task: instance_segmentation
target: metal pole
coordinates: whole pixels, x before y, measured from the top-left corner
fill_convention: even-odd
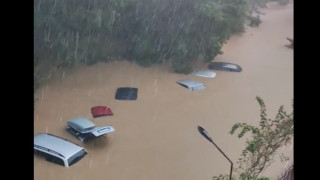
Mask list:
[[[232,178],[233,164],[233,163],[225,154],[213,141],[209,141],[212,142],[213,145],[224,155],[231,164],[230,175],[229,180],[233,180],[230,178]]]
[[[227,159],[231,164],[230,175],[229,180],[233,180],[232,179],[233,163],[224,153],[213,141],[212,139],[206,130],[200,126],[198,126],[198,130],[202,136],[203,136],[215,146]]]

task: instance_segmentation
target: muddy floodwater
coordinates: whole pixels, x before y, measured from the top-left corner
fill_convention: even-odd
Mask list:
[[[285,105],[286,111],[291,111],[291,104],[293,97],[293,50],[286,47],[289,42],[286,38],[293,37],[293,5],[281,6],[271,3],[268,8],[262,11],[267,14],[261,16],[262,23],[256,28],[247,28],[246,33],[233,36],[223,47],[224,54],[217,56],[214,60],[239,64],[243,69],[241,73],[216,71],[216,78],[208,79],[191,75],[174,74],[166,66],[154,66],[146,68],[127,62],[100,63],[95,65],[89,66],[80,65],[69,71],[60,74],[51,82],[36,92],[35,97],[39,99],[35,104],[34,119],[34,134],[47,132],[67,139],[82,145],[87,149],[88,153],[84,158],[68,168],[48,162],[43,158],[34,155],[34,180],[194,180],[210,180],[212,176],[222,174],[229,174],[230,164],[217,149],[198,133],[196,126],[200,125],[207,130],[215,142],[229,157],[232,161],[236,162],[245,146],[245,138],[240,140],[235,136],[229,134],[232,125],[238,122],[245,122],[258,126],[259,116],[259,106],[254,97],[259,96],[265,100],[268,115],[273,118],[280,105]],[[89,119],[98,126],[111,125],[117,130],[109,135],[86,143],[81,142],[66,131],[67,121],[76,117],[81,117]],[[280,151],[290,156],[290,162],[281,162],[278,158],[274,164],[264,171],[263,175],[275,178],[293,162],[293,149],[291,144]],[[124,101],[114,100],[115,92],[118,87],[138,87],[138,99],[134,101]],[[175,82],[181,79],[191,79],[203,82],[207,89],[200,91],[190,91]],[[111,108],[115,115],[93,119],[90,109],[98,105],[103,105]],[[205,64],[199,64],[198,69],[207,69]]]

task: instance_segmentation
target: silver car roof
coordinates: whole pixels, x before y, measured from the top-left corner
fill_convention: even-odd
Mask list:
[[[234,64],[223,64],[222,66],[229,68],[235,69],[239,68]]]
[[[85,149],[84,148],[72,142],[54,135],[48,134],[38,134],[34,136],[34,146],[41,149],[45,148],[54,153],[58,153],[63,156],[67,159],[83,149]]]
[[[71,126],[81,131],[85,131],[91,128],[95,127],[95,124],[90,121],[90,120],[83,118],[75,118],[73,119],[72,119],[67,122],[69,126]]]
[[[210,62],[208,66],[209,69],[223,70],[224,68],[231,69],[236,70],[234,71],[241,72],[242,70],[242,69],[239,65],[231,63],[225,62]]]
[[[196,76],[205,77],[209,78],[213,78],[217,75],[216,74],[214,71],[204,70],[197,70],[199,71],[195,71],[193,74]]]
[[[192,80],[178,80],[177,83],[185,86],[189,89],[194,90],[192,91],[196,90],[200,90],[205,89],[205,87],[202,83]],[[195,87],[197,88],[194,88]]]

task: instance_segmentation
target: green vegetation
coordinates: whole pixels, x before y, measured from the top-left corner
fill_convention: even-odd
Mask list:
[[[261,22],[259,14],[258,16],[253,17],[255,16],[249,16],[250,25],[249,23],[249,25],[253,27],[259,26]]]
[[[156,63],[165,63],[170,64],[174,71],[180,73],[188,73],[192,71],[192,66],[197,59],[202,59],[205,63],[213,60],[221,51],[221,47],[232,34],[243,32],[245,24],[253,9],[271,0],[200,0],[196,1],[192,0],[70,0],[66,1],[50,0],[34,0],[34,7],[34,86],[35,91],[44,82],[46,82],[57,69],[72,66],[79,63],[94,64],[100,61],[106,62],[121,59],[135,62],[143,66],[149,66]],[[287,0],[277,0],[282,2]]]
[[[285,112],[284,106],[280,106],[280,107],[274,119],[267,118],[266,109],[264,102],[260,97],[256,97],[257,100],[260,106],[260,119],[258,127],[254,126],[244,123],[237,123],[231,128],[230,134],[233,135],[239,128],[238,138],[242,138],[247,132],[251,132],[251,138],[246,141],[247,146],[242,152],[241,156],[238,161],[238,167],[236,170],[238,177],[234,177],[231,179],[248,180],[267,180],[270,178],[264,177],[258,177],[262,171],[266,169],[274,160],[274,158],[279,149],[280,148],[288,144],[292,141],[294,131],[293,130],[294,120],[293,116],[293,112],[289,113]],[[221,180],[228,179],[228,175],[221,175],[213,177],[214,180]],[[287,161],[289,158],[281,153],[280,157],[281,161]]]
[[[272,0],[277,2],[281,5],[286,5],[290,3],[290,0]]]

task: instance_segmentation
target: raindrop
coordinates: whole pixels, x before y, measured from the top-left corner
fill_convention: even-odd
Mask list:
[[[43,88],[42,93],[41,100],[43,100],[44,94],[44,90]]]
[[[286,168],[289,162],[288,160],[286,164],[284,167],[285,168]]]

